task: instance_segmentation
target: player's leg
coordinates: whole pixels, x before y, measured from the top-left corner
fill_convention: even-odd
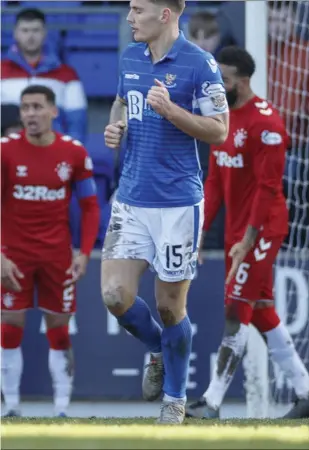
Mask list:
[[[272,294],[272,272],[271,270],[263,288],[262,295],[262,299],[256,303],[252,319],[252,323],[260,332],[263,336],[268,347],[271,359],[277,364],[285,375],[291,382],[298,400],[295,406],[290,413],[288,417],[304,418],[309,417],[309,375],[307,370],[296,350],[292,339],[286,327],[280,320],[276,311]]]
[[[49,352],[48,363],[51,376],[54,394],[54,412],[56,416],[65,416],[70,403],[74,377],[74,365],[73,352],[69,332],[69,322],[71,315],[75,313],[76,309],[76,292],[75,285],[63,286],[69,276],[65,273],[72,263],[72,252],[68,248],[62,255],[61,260],[55,261],[51,260],[41,264],[37,274],[38,294],[38,306],[44,312],[47,330],[46,335],[49,345]]]
[[[45,318],[47,330],[46,334],[49,344],[49,356],[48,363],[53,385],[54,397],[54,412],[56,416],[61,416],[65,417],[69,406],[72,392],[74,376],[74,356],[69,334],[69,321],[72,314],[59,314],[45,313]]]
[[[7,415],[12,416],[20,415],[20,384],[23,368],[23,358],[21,345],[26,316],[26,310],[33,307],[33,268],[30,262],[23,263],[12,255],[11,258],[18,266],[25,276],[21,281],[22,291],[18,293],[9,292],[5,289],[1,289],[1,387],[6,408]]]
[[[235,277],[226,289],[225,296],[225,326],[224,335],[219,349],[218,356],[213,376],[208,388],[199,401],[187,408],[187,415],[197,417],[213,418],[219,416],[218,412],[230,384],[233,378],[238,365],[243,356],[247,342],[249,333],[249,324],[252,319],[254,305],[261,295],[262,289],[265,283],[265,277],[268,277],[270,269],[272,270],[273,263],[280,248],[281,240],[263,240],[263,248],[267,247],[262,257],[258,250],[260,243],[259,239],[256,245],[248,255],[245,260],[241,265]],[[227,261],[227,270],[231,262]]]
[[[153,228],[152,232],[156,246],[156,256],[154,262],[154,267],[157,273],[156,286],[156,294],[157,308],[163,324],[162,339],[162,350],[165,374],[163,390],[164,396],[159,423],[182,423],[184,418],[186,398],[186,387],[192,343],[192,329],[190,320],[187,313],[187,296],[191,281],[194,277],[203,218],[203,202],[199,205],[190,207],[165,209],[161,214],[161,220],[160,227]]]
[[[158,279],[156,281],[156,295],[158,312],[161,318],[163,324],[162,339],[161,338],[164,369],[165,372],[163,390],[164,394],[160,422],[181,423],[184,418],[184,409],[186,401],[186,387],[188,375],[189,363],[192,345],[192,329],[190,320],[187,314],[186,303],[187,305],[187,295],[190,285],[190,281],[186,280],[172,283],[168,283]]]
[[[143,383],[143,394],[145,399],[150,401],[155,399],[160,395],[162,388],[163,369],[161,357],[161,327],[154,319],[146,302],[137,295],[140,278],[153,259],[154,251],[153,244],[147,229],[144,224],[143,209],[113,202],[112,215],[108,231],[104,242],[101,279],[101,287],[103,300],[108,309],[117,319],[119,324],[139,340],[146,345],[147,349],[151,354],[151,364],[148,368]]]

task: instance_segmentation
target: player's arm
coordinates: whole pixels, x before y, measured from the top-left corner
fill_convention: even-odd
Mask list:
[[[110,114],[109,124],[113,124],[117,122],[121,121],[125,124],[127,124],[127,104],[125,100],[117,94],[117,95],[113,103]]]
[[[254,172],[257,184],[257,188],[252,205],[247,228],[243,241],[246,247],[251,248],[254,244],[260,230],[267,218],[272,207],[273,202],[277,195],[282,190],[282,180],[284,169],[287,137],[282,125],[276,119],[269,118],[269,121],[263,120],[262,122],[255,124],[249,132],[252,139],[252,143],[251,150],[253,155]]]
[[[154,110],[171,122],[172,124],[185,133],[197,139],[209,144],[218,145],[222,144],[227,138],[229,126],[229,111],[222,79],[219,69],[214,59],[206,56],[201,56],[200,65],[196,70],[195,89],[195,96],[202,115],[193,114],[174,103],[170,99],[168,91],[160,80],[155,80],[155,84],[149,92],[147,98],[148,103],[152,106]]]
[[[88,154],[84,148],[79,148],[81,151],[78,157],[78,162],[75,170],[74,187],[81,210],[81,241],[80,250],[82,254],[89,256],[94,246],[98,234],[100,213],[99,209],[95,182],[93,178],[93,171],[92,161]]]
[[[72,279],[67,281],[66,284],[70,284],[77,281],[82,276],[85,274],[90,254],[93,248],[98,234],[100,218],[100,212],[97,198],[95,180],[94,182],[92,171],[92,162],[86,151],[83,147],[76,148],[76,162],[73,181],[73,187],[75,190],[81,210],[81,237],[80,252],[74,259],[72,265],[68,271],[72,275]]]
[[[111,109],[109,123],[106,127],[104,132],[105,144],[110,148],[115,149],[119,149],[123,135],[127,126],[127,104],[125,99],[123,83],[123,75],[121,69],[120,71],[118,86],[117,95],[114,101]]]

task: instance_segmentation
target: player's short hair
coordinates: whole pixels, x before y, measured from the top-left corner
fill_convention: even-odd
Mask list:
[[[185,0],[148,0],[152,3],[166,6],[172,10],[176,12],[181,13],[185,7]]]
[[[240,47],[236,46],[227,46],[221,50],[218,54],[216,58],[218,63],[230,66],[236,67],[238,75],[251,78],[255,71],[256,67],[255,62],[252,56],[244,49]]]
[[[41,21],[45,26],[46,22],[46,18],[43,12],[36,8],[29,8],[21,10],[16,16],[15,23],[16,26],[21,20],[28,21],[32,21],[37,20]]]
[[[215,14],[211,12],[207,11],[201,11],[196,13],[191,16],[188,24],[188,28],[189,34],[192,38],[197,39],[199,30],[203,30],[206,38],[220,32],[220,28]]]
[[[37,94],[41,94],[45,96],[47,101],[51,104],[54,105],[56,104],[56,97],[54,92],[49,88],[45,86],[41,85],[32,85],[27,87],[23,90],[21,94],[21,98],[26,95]]]

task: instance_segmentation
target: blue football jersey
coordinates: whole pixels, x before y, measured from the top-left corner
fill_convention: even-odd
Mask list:
[[[196,140],[183,132],[153,110],[146,100],[149,91],[154,84],[155,78],[163,82],[169,93],[172,101],[189,112],[210,116],[219,114],[228,110],[221,74],[217,64],[212,55],[204,51],[186,39],[181,31],[179,37],[169,52],[158,62],[153,64],[148,47],[143,43],[131,43],[124,53],[121,61],[118,94],[127,103],[128,127],[124,163],[118,191],[117,200],[133,206],[163,208],[167,207],[190,206],[198,203],[203,197],[202,175],[199,160]]]

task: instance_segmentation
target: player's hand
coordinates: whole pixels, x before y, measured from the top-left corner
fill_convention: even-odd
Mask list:
[[[71,275],[71,278],[65,281],[64,284],[66,286],[76,283],[81,277],[85,275],[89,258],[87,255],[81,253],[79,254],[73,258],[73,261],[71,266],[66,272],[67,275]]]
[[[20,271],[16,265],[16,264],[2,254],[1,255],[1,283],[4,288],[10,291],[19,292],[21,291],[21,286],[18,280],[24,278],[24,275]]]
[[[122,121],[118,121],[118,122],[111,124],[107,125],[105,129],[104,135],[105,141],[106,146],[113,149],[116,149],[120,147],[121,140],[123,136],[126,126],[126,124]]]
[[[239,267],[244,260],[250,248],[245,242],[241,241],[241,242],[236,243],[231,249],[228,256],[232,258],[232,265],[230,270],[226,279],[226,284],[229,284],[233,278],[237,273]]]
[[[161,81],[155,79],[155,85],[148,92],[147,99],[147,103],[151,105],[151,106],[157,113],[166,118],[169,116],[171,108],[172,102],[171,102],[169,93],[167,89]]]

